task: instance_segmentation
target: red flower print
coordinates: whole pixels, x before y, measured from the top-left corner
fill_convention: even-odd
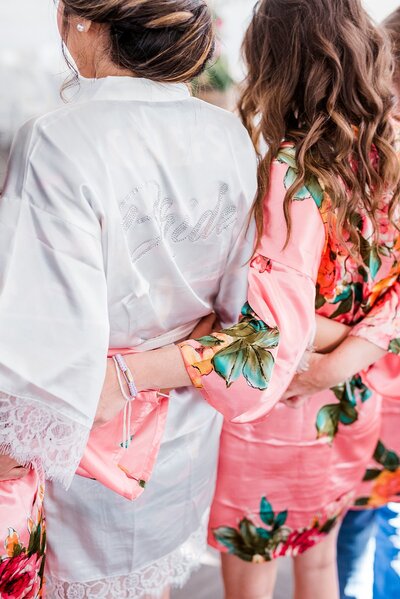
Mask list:
[[[43,557],[33,553],[29,558],[24,552],[19,555],[11,558],[7,558],[0,562],[0,597],[3,599],[35,599],[38,595],[41,584],[39,573]]]
[[[331,248],[328,246],[327,250],[324,256],[323,256],[318,276],[318,283],[320,287],[320,294],[327,298],[333,298],[334,292],[336,285],[336,261],[332,257],[331,252]]]
[[[272,261],[269,259],[261,255],[256,255],[252,260],[250,264],[251,268],[252,268],[256,269],[260,274],[266,273],[264,272],[270,273],[272,270]]]
[[[284,544],[279,547],[274,557],[293,556],[303,553],[315,545],[319,539],[325,535],[319,531],[316,527],[302,531],[293,531],[289,536]]]

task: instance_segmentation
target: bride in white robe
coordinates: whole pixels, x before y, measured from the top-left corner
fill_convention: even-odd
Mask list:
[[[85,448],[103,383],[108,349],[129,347],[152,349],[188,336],[200,319],[215,309],[224,326],[236,322],[247,293],[247,265],[254,246],[254,226],[248,221],[256,190],[256,157],[246,131],[234,116],[192,98],[185,83],[156,82],[115,70],[104,68],[100,77],[82,80],[79,96],[72,104],[27,123],[16,136],[0,210],[0,445],[9,447],[16,460],[39,463],[48,478],[45,501],[48,531],[47,590],[48,598],[136,598],[160,595],[168,585],[183,585],[205,549],[207,512],[213,495],[221,418],[193,388],[171,394],[167,423],[157,463],[150,483],[137,501],[130,502],[97,482],[74,474]],[[106,30],[107,22],[94,24],[83,11],[69,14],[72,39]],[[208,11],[203,2],[177,0],[171,3],[192,12],[187,27],[200,26],[199,6]],[[104,0],[103,4],[134,4],[137,20],[150,3],[156,11],[160,2],[130,2]],[[72,1],[64,3],[80,7],[100,3]],[[181,57],[183,74],[189,70]]]

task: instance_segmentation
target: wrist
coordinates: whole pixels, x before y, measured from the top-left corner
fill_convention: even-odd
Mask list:
[[[334,364],[332,364],[332,359],[331,354],[327,354],[313,353],[310,357],[310,364],[309,368],[312,379],[316,388],[322,391],[331,388],[334,384],[335,373],[334,368]]]

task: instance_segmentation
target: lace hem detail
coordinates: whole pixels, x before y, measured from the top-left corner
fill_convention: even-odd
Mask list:
[[[142,599],[146,597],[160,598],[167,587],[182,588],[188,581],[190,577],[200,566],[200,561],[206,550],[207,545],[206,541],[207,525],[205,520],[201,527],[190,536],[188,540],[176,550],[156,562],[126,576],[112,577],[86,583],[70,583],[62,581],[50,576],[46,576],[46,596],[50,599]]]
[[[49,480],[57,480],[66,487],[71,483],[87,444],[89,433],[89,429],[61,415],[38,402],[11,396],[0,392],[0,454],[7,454],[24,466],[33,465]]]

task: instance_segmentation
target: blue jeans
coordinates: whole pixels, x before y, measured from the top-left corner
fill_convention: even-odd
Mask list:
[[[339,534],[338,545],[338,564],[341,599],[400,599],[400,504],[391,504],[376,510],[350,511],[345,518]]]

